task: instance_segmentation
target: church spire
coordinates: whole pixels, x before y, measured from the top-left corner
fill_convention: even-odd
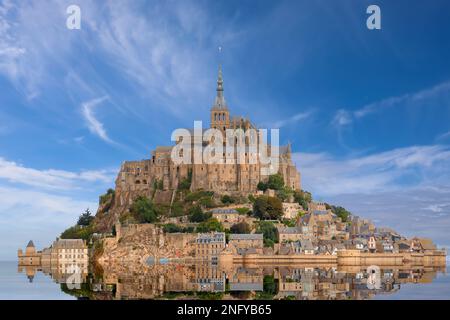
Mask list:
[[[223,92],[224,91],[223,86],[223,82],[222,67],[223,66],[219,65],[218,77],[217,82],[217,88],[216,90],[217,92],[215,100],[214,107],[221,109],[227,109],[227,108]]]

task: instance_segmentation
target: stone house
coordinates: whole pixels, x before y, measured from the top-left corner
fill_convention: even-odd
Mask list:
[[[293,227],[277,226],[278,232],[278,237],[279,243],[294,241],[297,241],[303,238],[304,238],[303,235],[298,227]]]
[[[212,215],[212,217],[217,219],[219,222],[224,223],[230,223],[232,224],[240,222],[244,219],[242,217],[237,210],[228,208],[216,208],[211,211]]]
[[[251,248],[261,249],[264,247],[263,238],[263,234],[230,234],[229,239],[229,246],[233,246],[238,249],[238,248],[242,248],[246,249]]]

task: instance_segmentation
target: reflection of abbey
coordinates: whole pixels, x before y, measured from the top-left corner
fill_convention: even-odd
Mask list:
[[[116,191],[119,195],[120,206],[130,200],[129,193],[137,192],[143,194],[158,187],[163,190],[175,190],[182,180],[192,176],[191,190],[211,190],[219,193],[240,194],[245,195],[256,192],[258,182],[267,180],[266,170],[269,165],[261,160],[258,155],[253,159],[249,159],[250,153],[244,155],[245,161],[236,161],[232,164],[226,160],[224,164],[184,164],[176,165],[171,159],[172,146],[167,147],[158,147],[152,153],[150,159],[139,161],[129,161],[123,163],[116,182]],[[211,128],[218,129],[223,132],[228,129],[239,130],[257,129],[249,120],[242,117],[235,117],[231,116],[223,94],[223,83],[221,67],[219,73],[217,83],[217,94],[210,112]],[[300,175],[291,159],[291,149],[288,145],[279,148],[279,172],[283,177],[286,185],[295,190],[300,190]],[[224,148],[223,158],[228,160],[230,156]],[[232,152],[232,157],[237,157],[239,152]],[[203,142],[203,149],[207,146],[207,142]],[[248,144],[248,139],[245,139],[244,144]],[[270,145],[267,151],[270,156]],[[191,157],[195,156],[192,151]]]

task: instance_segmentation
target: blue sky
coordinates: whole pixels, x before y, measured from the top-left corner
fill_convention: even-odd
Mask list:
[[[382,30],[369,31],[366,26],[366,9],[373,1],[42,1],[20,1],[0,0],[0,259],[14,259],[18,247],[24,247],[30,238],[40,247],[47,245],[87,207],[95,211],[98,195],[114,184],[114,178],[122,161],[146,158],[156,145],[168,145],[173,128],[192,127],[194,119],[207,122],[214,97],[218,62],[223,63],[225,95],[232,113],[249,117],[260,127],[280,127],[282,142],[292,141],[295,159],[302,174],[304,188],[313,192],[317,199],[344,205],[357,214],[374,219],[377,224],[394,227],[405,234],[432,237],[440,246],[450,246],[450,44],[450,4],[446,1],[376,1],[382,12]],[[81,30],[67,30],[65,9],[74,2],[81,7]],[[220,58],[217,47],[224,47]]]

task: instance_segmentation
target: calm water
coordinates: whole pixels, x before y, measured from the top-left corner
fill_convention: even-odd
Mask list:
[[[269,266],[253,268],[238,266],[227,269],[220,269],[216,266],[206,265],[160,265],[113,267],[108,270],[102,270],[100,275],[86,274],[78,276],[80,284],[70,291],[66,284],[68,275],[62,274],[56,270],[49,270],[33,267],[18,269],[16,262],[0,262],[0,299],[74,299],[79,298],[104,299],[289,299],[293,300],[316,299],[344,299],[348,300],[369,299],[450,299],[450,268],[405,270],[391,269],[381,269],[377,271],[375,279],[366,268],[339,269],[331,267],[311,267],[291,266],[285,267]]]

